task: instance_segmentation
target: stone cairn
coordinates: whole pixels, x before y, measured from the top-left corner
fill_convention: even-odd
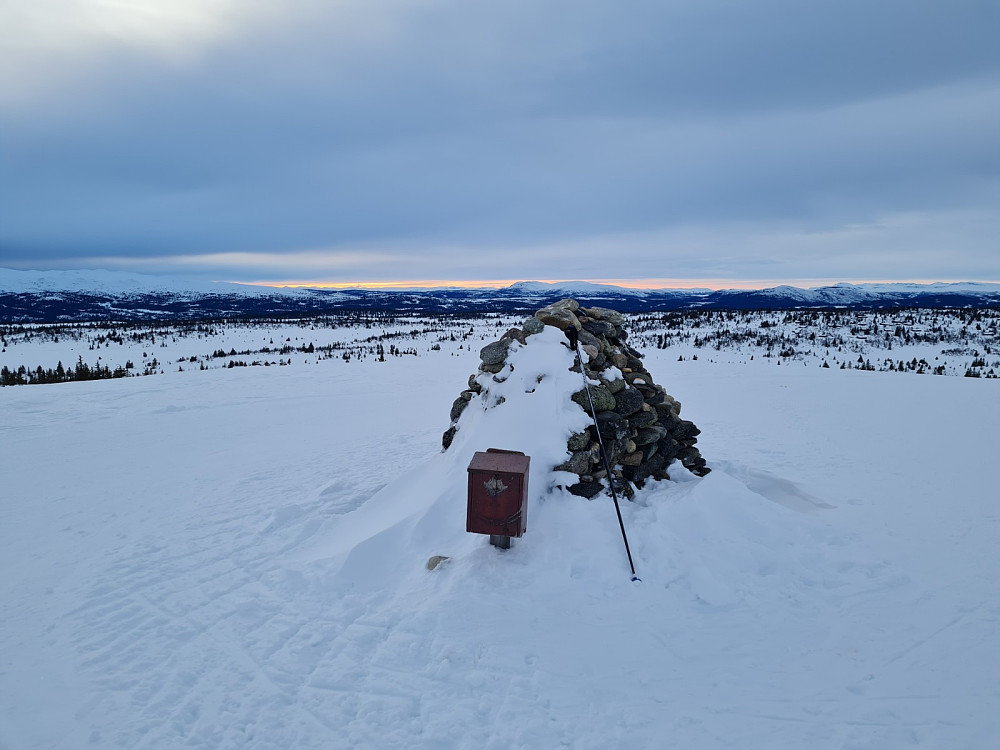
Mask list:
[[[576,474],[580,480],[567,488],[573,494],[591,499],[605,488],[602,482],[607,476],[600,454],[597,431],[603,440],[612,474],[610,480],[617,491],[630,497],[649,480],[668,479],[667,468],[675,460],[700,477],[711,471],[695,445],[700,431],[692,422],[680,418],[681,404],[656,383],[643,364],[640,353],[627,344],[622,313],[601,307],[582,308],[574,299],[564,299],[538,311],[519,328],[514,328],[481,350],[480,373],[498,373],[503,369],[512,340],[524,344],[527,337],[539,333],[547,324],[565,330],[571,326],[577,329],[584,358],[584,373],[592,381],[599,381],[598,385],[589,385],[597,415],[596,424],[568,439],[569,459],[554,468]],[[451,425],[442,438],[443,449],[447,450],[457,430],[458,419],[474,395],[483,391],[474,374],[468,380],[469,387],[455,400],[450,413]],[[571,398],[591,415],[586,388],[581,388]],[[581,370],[578,361],[572,369]]]

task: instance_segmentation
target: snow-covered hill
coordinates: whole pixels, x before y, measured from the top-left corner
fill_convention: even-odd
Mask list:
[[[490,398],[469,404],[451,450],[439,452],[451,400],[476,368],[481,341],[416,330],[404,339],[420,356],[319,357],[295,352],[296,366],[170,371],[156,377],[0,389],[3,494],[0,554],[0,744],[1,748],[166,747],[223,748],[774,748],[989,748],[999,734],[1000,544],[992,428],[1000,419],[995,381],[806,367],[678,357],[675,349],[648,349],[644,362],[702,430],[698,443],[714,471],[700,480],[675,467],[671,481],[647,485],[622,511],[642,583],[631,583],[613,506],[604,495],[588,502],[561,491],[551,465],[586,415],[566,398],[579,384],[558,334],[538,334],[510,355],[514,370]],[[466,467],[473,451],[490,447],[524,450],[532,456],[527,534],[506,552],[465,531]],[[298,346],[322,333],[306,323],[285,337]],[[233,327],[230,342],[253,346],[261,331]],[[374,319],[349,334],[357,342],[383,327]],[[38,338],[22,346],[65,347],[76,340]],[[158,351],[178,346],[164,328],[155,332]],[[432,554],[450,558],[430,572],[425,565]],[[479,320],[481,332],[507,322]]]
[[[218,282],[204,282],[183,278],[158,276],[105,270],[23,271],[0,268],[0,291],[7,294],[72,293],[114,296],[156,294],[197,295],[201,294],[258,296],[263,295],[296,295],[298,290]]]
[[[35,272],[0,269],[0,322],[55,322],[59,321],[188,319],[253,315],[297,314],[362,309],[423,312],[471,312],[532,310],[569,295],[586,304],[601,304],[632,313],[681,309],[779,309],[824,308],[873,309],[897,307],[969,307],[1000,306],[1000,285],[975,283],[935,284],[841,284],[811,289],[783,286],[763,290],[635,289],[584,282],[518,282],[502,289],[451,288],[386,290],[357,289],[341,291],[325,289],[297,289],[189,281],[106,271]]]

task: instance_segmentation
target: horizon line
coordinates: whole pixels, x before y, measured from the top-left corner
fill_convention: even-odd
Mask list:
[[[458,288],[463,289],[503,289],[517,283],[538,283],[555,285],[573,283],[586,283],[644,290],[679,289],[709,289],[714,290],[737,289],[756,290],[784,286],[806,289],[843,284],[905,284],[972,283],[996,284],[1000,281],[975,281],[948,279],[850,279],[812,278],[780,280],[758,280],[713,278],[691,279],[653,278],[647,279],[531,279],[451,280],[431,279],[396,281],[353,281],[349,282],[319,281],[236,281],[228,282],[245,285],[278,288],[351,289],[389,290]]]

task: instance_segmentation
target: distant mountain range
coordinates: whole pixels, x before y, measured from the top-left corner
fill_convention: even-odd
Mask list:
[[[39,323],[119,320],[128,321],[309,314],[350,310],[439,313],[510,312],[535,309],[570,295],[585,305],[602,305],[630,313],[694,309],[772,310],[818,308],[871,309],[906,307],[1000,307],[1000,284],[973,283],[891,284],[840,284],[809,289],[787,286],[756,290],[664,289],[636,289],[582,282],[549,283],[522,281],[502,289],[420,288],[387,291],[364,289],[342,290],[264,287],[229,283],[203,282],[107,271],[65,271],[41,272],[0,269],[0,323]]]

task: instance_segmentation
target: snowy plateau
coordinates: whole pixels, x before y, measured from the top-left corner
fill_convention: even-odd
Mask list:
[[[450,316],[352,313],[289,319],[1,326],[4,377],[21,384],[0,388],[0,748],[634,748],[812,750],[989,750],[1000,746],[1000,541],[996,462],[1000,401],[1000,311],[982,310],[682,312],[628,315],[625,324],[650,371],[701,430],[698,445],[713,472],[700,479],[673,464],[669,481],[649,483],[621,508],[641,583],[632,582],[611,498],[583,500],[561,489],[566,439],[589,421],[568,396],[583,385],[560,334],[551,327],[513,347],[508,370],[463,412],[453,446],[440,451],[451,403],[479,364],[479,350],[524,317],[494,313]],[[504,552],[465,530],[467,466],[474,452],[491,447],[520,450],[532,456],[526,534]]]

